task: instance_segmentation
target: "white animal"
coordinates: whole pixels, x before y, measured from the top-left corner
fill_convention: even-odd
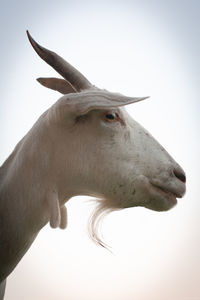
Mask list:
[[[33,242],[41,228],[50,222],[51,227],[66,228],[67,216],[65,204],[71,197],[78,195],[90,195],[98,198],[98,206],[91,222],[91,233],[93,240],[100,244],[104,245],[98,236],[98,223],[105,212],[120,209],[136,206],[141,206],[158,211],[170,210],[176,203],[176,198],[182,197],[185,192],[185,175],[182,169],[163,148],[147,131],[131,118],[124,108],[125,105],[137,102],[146,98],[132,98],[96,88],[79,72],[59,56],[37,44],[27,32],[31,44],[40,57],[53,67],[66,80],[53,78],[39,78],[38,81],[45,86],[65,94],[41,116],[31,129],[17,145],[13,152],[0,169],[0,272],[1,292],[0,299],[3,299],[6,278],[13,270]]]

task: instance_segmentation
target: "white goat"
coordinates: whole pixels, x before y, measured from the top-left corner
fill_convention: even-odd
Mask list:
[[[100,218],[108,211],[137,206],[142,206],[159,211],[168,210],[176,204],[176,198],[184,195],[186,178],[183,170],[155,140],[151,135],[128,115],[123,106],[145,99],[145,98],[132,98],[102,90],[95,87],[80,73],[55,53],[48,50],[37,44],[27,32],[31,44],[40,57],[53,67],[66,80],[53,78],[39,78],[38,81],[45,86],[65,94],[58,101],[41,116],[32,128],[18,144],[12,153],[0,169],[0,299],[3,299],[6,278],[10,274],[33,242],[41,228],[49,222],[52,227],[65,228],[67,216],[64,204],[72,197],[78,195],[88,195],[97,197],[99,204],[91,222],[91,235],[96,242],[103,245],[98,235],[97,228]]]

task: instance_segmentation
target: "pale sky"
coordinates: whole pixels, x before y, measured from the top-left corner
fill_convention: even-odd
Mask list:
[[[48,225],[42,229],[33,245],[8,279],[5,300],[45,300],[102,300],[200,300],[200,209],[198,189],[199,185],[199,155],[200,151],[199,136],[200,90],[199,86],[200,52],[200,1],[143,1],[37,1],[9,1],[0,1],[1,72],[0,135],[1,140],[0,163],[4,161],[11,152],[16,144],[31,127],[40,115],[45,110],[59,98],[59,94],[44,88],[37,83],[35,79],[41,76],[56,76],[56,73],[35,54],[28,41],[25,32],[27,28],[39,43],[61,55],[83,73],[93,83],[97,86],[129,96],[151,96],[150,100],[127,107],[128,112],[149,131],[167,150],[185,170],[187,177],[187,194],[172,211],[161,213],[155,212],[142,208],[133,208],[111,214],[105,219],[102,229],[105,241],[112,246],[113,254],[93,244],[87,234],[87,220],[92,210],[87,197],[72,198],[67,204],[69,219],[68,228],[64,231],[51,229]]]

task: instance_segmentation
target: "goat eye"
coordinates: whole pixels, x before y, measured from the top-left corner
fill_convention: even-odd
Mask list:
[[[109,122],[113,122],[117,121],[118,117],[119,117],[117,113],[106,113],[104,116],[105,120]]]

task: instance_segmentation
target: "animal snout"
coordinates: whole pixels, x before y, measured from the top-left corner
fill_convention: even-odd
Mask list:
[[[178,166],[174,168],[173,171],[173,175],[183,183],[186,183],[186,176],[184,172],[181,167]]]
[[[178,198],[182,198],[184,195],[186,191],[186,176],[184,171],[183,170],[179,165],[175,163],[176,164],[171,165],[171,168],[167,170],[171,172],[169,173],[165,173],[165,176],[161,176],[160,178],[154,178],[150,181],[152,185],[157,187],[161,189],[162,191],[166,191],[172,194]]]

